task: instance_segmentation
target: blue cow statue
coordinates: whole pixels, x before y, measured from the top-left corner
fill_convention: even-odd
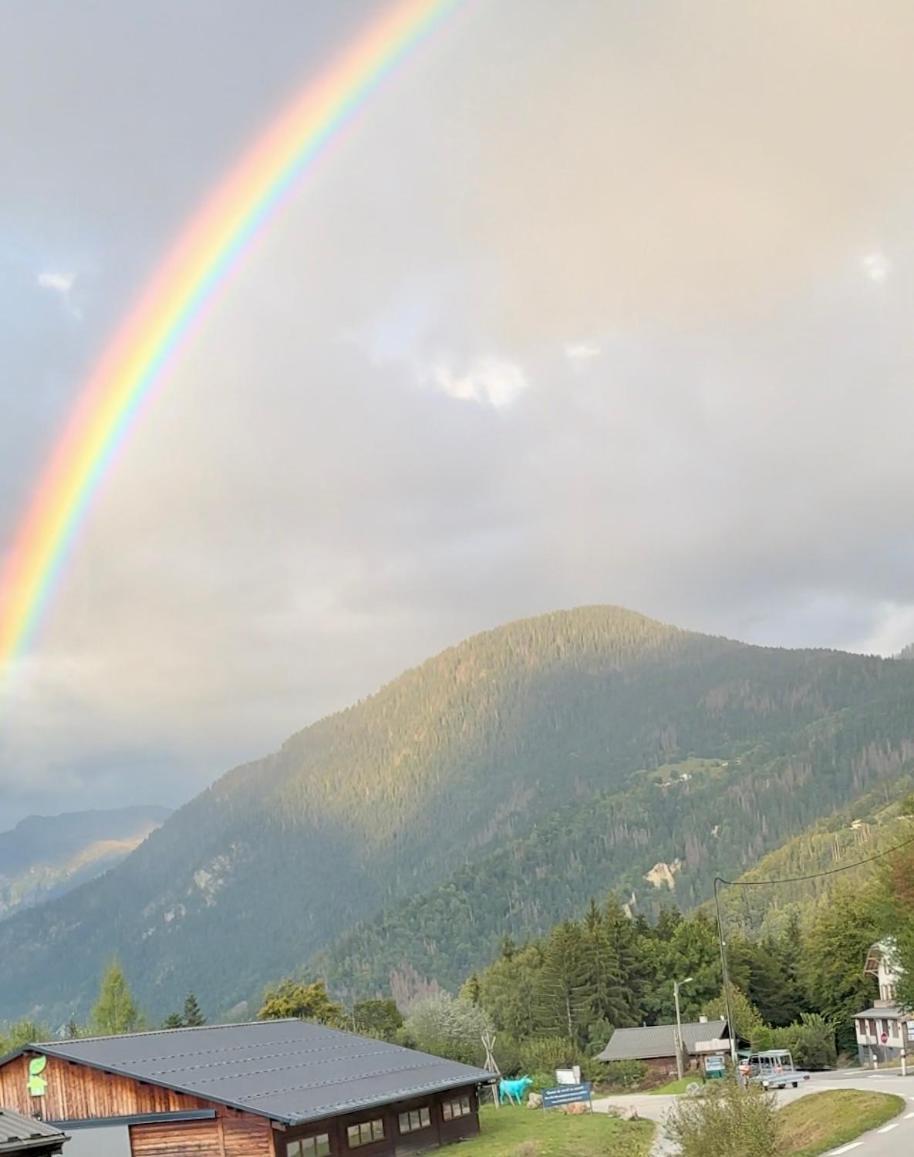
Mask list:
[[[533,1083],[532,1078],[526,1076],[521,1078],[512,1080],[500,1079],[498,1087],[499,1099],[500,1103],[504,1103],[506,1099],[520,1106],[524,1096]]]

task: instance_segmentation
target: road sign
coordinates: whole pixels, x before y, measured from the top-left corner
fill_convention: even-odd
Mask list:
[[[591,1084],[588,1082],[575,1085],[564,1085],[543,1091],[543,1108],[546,1109],[577,1102],[591,1102]]]
[[[888,1035],[884,1031],[880,1036],[880,1040],[883,1045],[887,1044],[888,1040]]]

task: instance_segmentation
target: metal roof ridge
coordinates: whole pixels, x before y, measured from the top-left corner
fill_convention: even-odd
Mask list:
[[[272,1067],[251,1069],[247,1070],[246,1075],[251,1074],[262,1075],[274,1072],[290,1072],[296,1069],[309,1068],[313,1066],[313,1062],[308,1061],[300,1064],[291,1063]],[[385,1073],[407,1071],[422,1067],[427,1068],[432,1067],[425,1058],[426,1054],[419,1054],[422,1059],[420,1063],[405,1064],[394,1068],[382,1069],[376,1072]],[[157,1071],[156,1076],[164,1077],[171,1073],[195,1073],[196,1067]],[[212,1079],[213,1083],[226,1080],[238,1080],[238,1074],[231,1073],[213,1075]],[[333,1058],[345,1061],[362,1059],[367,1056],[373,1056],[384,1055],[378,1052],[368,1054],[355,1054],[351,1057]],[[444,1058],[436,1058],[439,1064],[458,1064],[461,1062],[451,1062]],[[326,1067],[326,1062],[322,1062],[322,1067]],[[289,1059],[294,1062],[294,1057]],[[366,1075],[378,1075],[373,1073]]]
[[[52,1041],[34,1042],[22,1047],[40,1049],[51,1048],[71,1043],[87,1043],[110,1040],[123,1040],[144,1037],[163,1036],[182,1033],[212,1031],[226,1029],[235,1029],[247,1027],[294,1023],[305,1024],[312,1023],[296,1017],[257,1019],[247,1021],[187,1026],[141,1030],[129,1033],[82,1036]],[[331,1031],[342,1031],[321,1025]]]
[[[215,1049],[201,1049],[190,1052],[164,1054],[158,1057],[139,1058],[126,1058],[117,1063],[148,1063],[159,1060],[174,1060],[184,1057],[211,1057],[222,1054],[245,1052],[250,1055],[253,1047],[249,1044],[239,1044],[230,1047]],[[396,1050],[404,1052],[419,1051],[407,1049],[402,1046],[378,1040],[374,1049],[349,1055],[356,1056],[368,1055],[386,1050]],[[317,1046],[296,1050],[298,1055],[324,1052],[322,1048]],[[212,1063],[216,1064],[225,1064],[240,1063],[243,1058],[227,1056],[223,1059]],[[261,1047],[273,1047],[280,1043],[290,1044],[295,1042],[291,1040],[284,1042],[273,1042],[272,1046],[265,1045]],[[284,1054],[276,1053],[256,1058],[261,1060],[269,1059],[270,1055],[279,1056]],[[100,1039],[123,1039],[113,1037]],[[191,1068],[200,1066],[187,1066]]]

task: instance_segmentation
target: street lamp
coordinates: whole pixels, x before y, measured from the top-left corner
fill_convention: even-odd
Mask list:
[[[693,977],[687,977],[681,981],[673,980],[673,987],[676,1021],[676,1055],[677,1077],[680,1081],[683,1076],[683,1067],[682,1056],[683,1046],[681,1032],[681,1022],[679,998],[679,992],[681,985],[692,982]]]

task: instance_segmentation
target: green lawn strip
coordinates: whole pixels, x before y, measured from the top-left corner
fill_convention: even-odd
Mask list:
[[[685,1093],[691,1085],[696,1084],[702,1085],[701,1077],[694,1074],[668,1083],[664,1085],[646,1090],[652,1095],[669,1095]]]
[[[615,1157],[647,1157],[654,1134],[654,1123],[645,1120],[623,1121],[603,1113],[571,1115],[554,1110],[545,1111],[505,1105],[497,1109],[491,1106],[484,1106],[480,1112],[481,1136],[460,1145],[460,1154],[466,1152],[474,1157],[604,1157],[609,1152]]]
[[[905,1105],[904,1097],[882,1093],[849,1089],[815,1093],[793,1102],[780,1110],[786,1146],[784,1152],[795,1157],[813,1157],[853,1140],[862,1134],[887,1122],[897,1115]]]

